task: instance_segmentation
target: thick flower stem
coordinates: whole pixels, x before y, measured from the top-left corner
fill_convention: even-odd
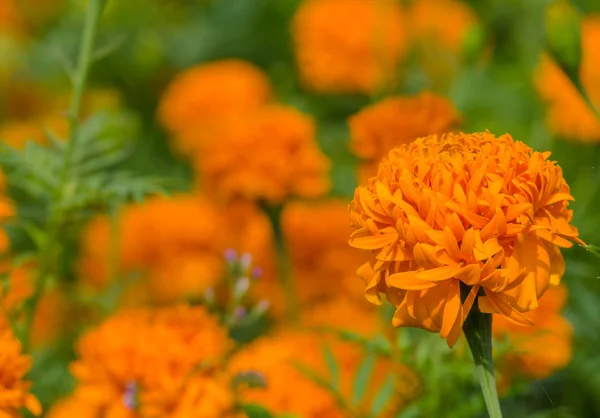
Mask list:
[[[476,371],[480,384],[490,418],[501,418],[502,416],[497,392],[492,359],[492,314],[482,313],[475,304],[467,317],[463,326],[463,330],[466,337],[473,356],[476,367]]]

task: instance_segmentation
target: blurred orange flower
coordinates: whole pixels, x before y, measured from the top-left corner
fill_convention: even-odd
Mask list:
[[[536,74],[535,83],[540,95],[548,103],[547,116],[547,123],[554,133],[563,137],[584,142],[600,142],[600,122],[570,79],[550,57],[544,55]],[[598,45],[600,45],[600,15],[593,15],[583,18],[581,27],[582,57],[580,71],[581,81],[588,95],[595,106],[600,110],[600,71],[598,67],[600,56]]]
[[[271,97],[271,88],[268,78],[259,68],[245,61],[231,59],[199,65],[179,73],[165,90],[159,103],[158,116],[161,123],[172,135],[178,150],[191,154],[208,141],[216,128],[228,124],[230,120],[254,111],[267,103]]]
[[[15,36],[20,35],[23,30],[23,21],[16,4],[16,0],[0,0],[0,36],[3,35]]]
[[[395,82],[396,67],[406,54],[407,38],[403,13],[396,1],[364,0],[306,0],[300,4],[292,23],[292,32],[296,48],[296,58],[301,80],[309,90],[324,93],[373,93]]]
[[[96,413],[103,411],[109,416],[139,417],[160,416],[186,417],[179,412],[193,405],[207,412],[206,418],[223,418],[234,405],[233,393],[226,397],[226,383],[216,371],[230,346],[226,331],[200,307],[190,307],[181,305],[157,310],[141,309],[122,312],[110,318],[83,336],[77,345],[78,359],[71,366],[71,371],[76,379],[75,399],[95,408]]]
[[[108,218],[100,217],[88,224],[83,234],[78,271],[82,281],[90,287],[102,288],[113,279],[138,273],[142,275],[140,283],[152,301],[162,303],[200,295],[209,287],[214,286],[224,275],[223,251],[228,248],[252,254],[256,264],[262,267],[264,271],[272,274],[272,235],[269,222],[256,206],[246,202],[238,202],[221,209],[200,196],[180,195],[172,198],[156,197],[147,200],[143,203],[124,208],[112,225]]]
[[[367,107],[349,118],[349,124],[351,136],[350,147],[354,154],[363,160],[359,173],[360,183],[366,183],[370,177],[376,174],[379,162],[390,150],[420,137],[433,134],[440,134],[448,132],[458,125],[460,121],[459,113],[450,101],[442,97],[426,92],[413,97],[393,97]]]
[[[359,275],[367,281],[366,297],[374,303],[381,304],[380,293],[385,293],[389,301],[397,307],[393,322],[395,326],[413,326],[440,333],[451,348],[460,334],[464,320],[476,298],[481,311],[500,315],[517,324],[530,325],[534,322],[522,313],[538,308],[538,302],[549,286],[558,284],[566,267],[559,248],[570,248],[573,241],[580,242],[577,229],[569,224],[573,213],[566,208],[572,197],[558,165],[548,159],[550,153],[539,153],[506,135],[497,137],[487,132],[471,134],[451,134],[425,137],[391,151],[368,186],[357,188],[350,210],[352,221],[357,230],[351,236],[350,243],[353,247],[372,251],[371,261],[359,269]],[[471,290],[465,300],[461,302],[461,286],[467,286]],[[486,296],[476,296],[481,288]]]
[[[415,0],[411,5],[409,12],[409,18],[411,34],[416,41],[425,45],[441,47],[457,54],[461,52],[468,30],[477,23],[477,18],[475,13],[464,1],[450,0]],[[447,23],[452,21],[452,25]]]
[[[0,225],[15,215],[15,210],[12,202],[6,195],[6,180],[4,174],[0,169]],[[10,247],[10,243],[9,238],[5,229],[0,227],[0,254],[4,254],[8,252]]]
[[[18,339],[14,336],[7,321],[3,317],[0,322],[0,416],[8,418],[17,418],[21,417],[20,409],[25,408],[35,415],[40,415],[42,411],[41,406],[37,399],[29,392],[31,384],[24,379],[30,368],[32,363],[31,357],[23,354],[21,344]]]
[[[218,133],[204,151],[197,156],[196,167],[202,183],[210,194],[227,201],[243,198],[255,201],[264,200],[275,204],[280,203],[289,196],[317,197],[327,192],[329,188],[329,181],[327,177],[329,162],[321,152],[316,142],[314,123],[309,117],[289,107],[281,106],[269,106],[262,109],[245,118],[241,118]]]
[[[549,377],[556,370],[566,366],[570,362],[572,355],[572,345],[573,329],[570,323],[559,313],[567,300],[567,289],[562,286],[549,288],[537,309],[531,311],[527,316],[536,324],[532,327],[521,327],[514,324],[501,317],[496,317],[493,322],[493,337],[498,340],[507,339],[509,344],[507,350],[497,361],[501,376],[501,380],[506,384],[515,376],[541,379]],[[540,350],[540,347],[553,347],[548,350]]]

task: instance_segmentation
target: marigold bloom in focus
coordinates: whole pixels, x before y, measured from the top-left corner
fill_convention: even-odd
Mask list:
[[[543,55],[534,83],[540,95],[548,104],[546,121],[553,132],[568,139],[573,139],[585,142],[600,142],[600,122],[585,100],[569,78],[555,62],[549,56]],[[600,15],[586,16],[582,21],[581,32],[582,59],[580,70],[580,77],[587,94],[596,108],[600,109],[600,70],[597,65],[600,60]]]
[[[350,148],[354,154],[363,160],[359,173],[360,183],[366,183],[369,178],[376,174],[378,165],[382,158],[392,149],[423,136],[448,132],[458,125],[460,121],[459,113],[449,100],[431,93],[423,93],[413,97],[396,97],[387,99],[363,109],[348,120],[351,134]]]
[[[529,378],[543,379],[548,377],[555,371],[567,365],[572,358],[572,347],[573,329],[571,325],[560,313],[567,299],[567,290],[564,286],[549,288],[537,309],[531,311],[527,316],[536,324],[532,327],[519,327],[501,317],[496,318],[493,323],[493,335],[496,340],[507,339],[509,344],[507,351],[496,362],[499,368],[502,379],[506,384],[513,376],[518,375]],[[541,351],[540,347],[552,347]]]
[[[18,418],[21,416],[20,409],[25,408],[36,416],[41,414],[41,405],[33,395],[29,392],[31,384],[23,378],[28,373],[32,363],[31,357],[23,354],[21,344],[13,334],[8,323],[5,318],[0,318],[0,416],[8,418]]]
[[[324,93],[372,93],[394,82],[397,64],[404,58],[406,51],[406,38],[404,16],[396,1],[366,0],[306,0],[299,6],[292,24],[292,32],[296,48],[296,58],[301,80],[309,90]]]
[[[318,197],[329,190],[329,181],[327,177],[329,162],[321,152],[316,142],[314,123],[310,118],[292,108],[281,106],[270,106],[237,121],[221,131],[204,151],[197,156],[196,167],[203,184],[208,192],[226,201],[242,198],[254,201],[263,200],[272,203],[280,203],[289,196]]]
[[[159,106],[158,117],[163,126],[173,135],[177,148],[186,153],[196,151],[211,135],[215,128],[228,123],[234,118],[253,112],[268,102],[271,96],[271,87],[266,75],[257,67],[245,61],[231,59],[204,64],[188,69],[178,74],[163,93]]]
[[[178,413],[183,407],[186,411],[190,402],[206,411],[216,412],[205,416],[212,418],[225,416],[233,407],[233,394],[226,401],[222,395],[213,397],[218,391],[213,385],[227,386],[216,371],[230,344],[225,330],[200,307],[177,306],[156,310],[144,309],[125,311],[110,318],[83,336],[77,346],[78,358],[71,366],[71,371],[78,382],[73,396],[79,401],[93,406],[97,414],[103,411],[109,416],[168,416],[179,417]]]
[[[530,325],[534,322],[522,313],[538,308],[538,302],[549,286],[558,284],[566,267],[559,248],[570,248],[573,241],[580,242],[577,229],[570,225],[572,211],[567,208],[572,197],[558,165],[548,159],[550,153],[539,153],[506,135],[497,137],[487,132],[471,134],[451,134],[421,138],[391,151],[381,164],[377,176],[372,178],[368,186],[357,188],[350,210],[352,222],[357,229],[351,236],[350,243],[353,247],[372,251],[371,261],[359,269],[359,275],[367,281],[366,297],[374,303],[381,303],[380,292],[397,308],[393,322],[395,326],[413,326],[440,333],[451,348],[460,334],[464,320],[476,298],[481,312],[498,314],[517,324]],[[471,290],[461,303],[461,286]],[[480,288],[486,295],[477,297]]]

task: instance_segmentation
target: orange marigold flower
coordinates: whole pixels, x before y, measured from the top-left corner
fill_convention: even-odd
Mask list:
[[[45,415],[46,418],[97,418],[97,410],[93,405],[72,396],[60,400],[52,405],[52,406]]]
[[[471,134],[451,134],[425,137],[391,151],[368,186],[357,188],[350,210],[352,222],[357,229],[351,236],[350,245],[372,252],[372,260],[358,271],[367,282],[366,297],[374,303],[381,303],[379,293],[384,293],[397,308],[393,322],[395,326],[414,326],[439,333],[452,347],[460,334],[464,320],[476,298],[481,312],[498,314],[518,324],[531,325],[532,321],[522,313],[538,308],[538,302],[549,286],[559,284],[565,265],[559,249],[573,246],[571,241],[580,242],[577,229],[570,225],[572,211],[567,208],[572,197],[558,165],[548,159],[550,153],[539,153],[508,135],[497,137],[488,132]],[[461,303],[461,287],[469,287],[470,293]],[[477,297],[480,288],[486,295]]]
[[[180,410],[193,403],[215,413],[206,415],[211,418],[223,417],[233,406],[233,397],[212,396],[220,391],[213,386],[221,379],[216,371],[230,345],[226,330],[201,307],[176,306],[157,310],[143,309],[125,311],[110,318],[84,335],[77,345],[78,360],[71,364],[71,371],[77,381],[74,397],[94,407],[96,412],[104,411],[109,416],[137,416],[141,417],[162,416],[178,417]]]
[[[550,128],[559,136],[584,142],[600,142],[600,122],[585,100],[569,78],[550,57],[544,55],[536,74],[535,83],[541,97],[548,103],[547,122]],[[598,46],[600,45],[600,15],[592,15],[583,18],[581,28],[582,58],[580,70],[580,77],[586,92],[594,105],[600,110],[600,71],[597,64],[600,60],[600,54]]]
[[[30,369],[32,362],[31,357],[23,354],[21,344],[18,339],[14,336],[6,319],[2,318],[0,321],[0,348],[1,352],[0,359],[0,416],[8,418],[21,418],[20,409],[25,408],[36,416],[41,414],[41,406],[37,399],[29,392],[31,383],[23,379]]]
[[[354,154],[363,160],[359,176],[362,183],[366,183],[368,179],[376,173],[379,162],[392,149],[423,136],[448,132],[460,123],[459,113],[450,101],[442,97],[426,92],[413,97],[396,97],[387,99],[363,109],[349,119],[349,124],[351,136],[350,147]]]
[[[276,414],[295,414],[307,418],[335,418],[348,416],[348,412],[343,409],[329,390],[320,385],[299,369],[306,368],[327,382],[330,374],[324,352],[325,348],[329,349],[337,363],[339,375],[339,394],[350,404],[353,383],[358,369],[364,360],[365,354],[360,346],[312,332],[287,331],[260,338],[239,352],[233,357],[230,367],[233,373],[251,371],[263,374],[267,388],[241,388],[240,397],[244,402],[260,404]],[[389,406],[391,412],[398,413],[412,395],[406,396],[411,390],[402,390],[414,384],[416,376],[405,366],[380,358],[376,358],[371,382],[378,382],[370,386],[361,405],[358,405],[351,415],[362,416],[371,404],[376,391],[370,389],[379,385],[391,375],[397,378],[396,387],[396,396]],[[395,416],[386,412],[381,417]]]
[[[302,82],[311,90],[324,93],[372,93],[395,81],[396,67],[406,54],[406,35],[403,12],[395,1],[366,0],[305,0],[298,9],[292,23],[292,32],[296,47],[297,64]]]
[[[213,286],[222,278],[225,271],[223,252],[228,248],[253,254],[256,263],[267,272],[272,272],[271,231],[269,222],[257,207],[249,203],[237,202],[225,208],[218,207],[200,196],[181,195],[171,198],[157,197],[146,200],[143,204],[132,205],[122,210],[118,219],[112,222],[105,216],[93,220],[83,232],[81,256],[78,265],[79,275],[85,284],[102,288],[112,279],[141,272],[142,286],[152,301],[163,303],[183,298],[201,295],[207,288]]]
[[[493,335],[495,339],[500,340],[507,339],[509,344],[507,350],[497,362],[501,374],[501,378],[506,384],[514,375],[520,375],[525,377],[541,379],[549,377],[553,372],[567,365],[572,358],[572,345],[573,329],[570,323],[562,316],[560,312],[567,299],[567,289],[562,286],[549,288],[537,309],[530,312],[527,316],[536,324],[532,327],[520,327],[501,317],[496,318],[493,322]],[[553,347],[548,350],[540,350],[540,347]]]
[[[209,192],[227,200],[238,198],[245,198],[251,200],[265,200],[272,203],[281,203],[287,196],[317,197],[327,192],[329,185],[327,174],[329,163],[318,147],[315,137],[315,126],[310,118],[292,108],[281,106],[270,106],[239,120],[220,131],[202,153],[198,155],[196,166],[204,185]]]
[[[429,45],[434,45],[451,51],[458,54],[462,49],[465,37],[469,29],[477,23],[477,18],[475,13],[464,1],[450,0],[417,0],[412,3],[409,12],[409,18],[411,34],[417,41]]]
[[[159,104],[158,117],[163,126],[173,135],[177,148],[187,153],[195,151],[208,139],[215,128],[228,123],[231,119],[254,111],[267,103],[272,95],[269,81],[264,73],[259,68],[248,62],[231,59],[199,65],[179,73],[165,90]]]
[[[0,169],[0,225],[9,219],[15,214],[15,210],[12,202],[6,195],[6,180],[4,174]],[[4,229],[0,227],[0,255],[9,251],[10,245],[9,237]]]

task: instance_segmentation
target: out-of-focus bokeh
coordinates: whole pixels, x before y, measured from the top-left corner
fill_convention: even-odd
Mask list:
[[[494,324],[494,359],[504,417],[600,417],[600,261],[593,248],[600,239],[600,2],[587,0],[108,0],[103,8],[91,57],[91,69],[77,116],[69,113],[78,72],[79,50],[90,0],[0,0],[0,220],[1,224],[0,417],[37,415],[59,418],[223,418],[232,417],[339,418],[487,417],[465,338],[450,350],[439,336],[415,329],[393,329],[391,306],[374,306],[364,297],[367,253],[351,248],[348,207],[358,184],[366,185],[389,150],[423,136],[461,131],[506,134],[540,152],[550,151],[571,188],[573,224],[590,250],[578,245],[562,251],[566,267],[560,286],[548,290],[530,317],[536,325],[528,329],[499,318]],[[69,141],[77,141],[67,169],[61,166]]]

